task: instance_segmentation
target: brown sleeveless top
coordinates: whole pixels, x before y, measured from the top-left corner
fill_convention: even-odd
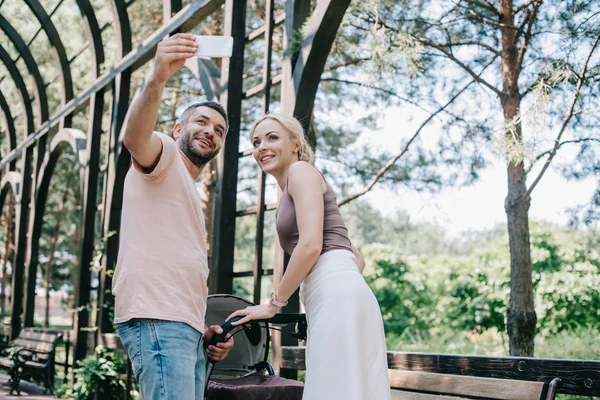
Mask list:
[[[336,198],[332,188],[325,179],[327,189],[323,195],[324,207],[323,244],[321,254],[337,249],[342,249],[351,251],[351,243],[348,237],[348,232],[338,208]],[[287,184],[283,191],[277,211],[276,223],[276,227],[280,243],[282,247],[287,254],[291,255],[299,240],[299,234],[297,224],[295,208],[293,199],[288,192]]]

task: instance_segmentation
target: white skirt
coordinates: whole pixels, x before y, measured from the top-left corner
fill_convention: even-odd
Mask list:
[[[306,373],[303,400],[387,400],[391,399],[384,331],[380,308],[375,297],[357,268],[354,254],[346,250],[334,250],[321,255],[310,273],[303,282],[300,289],[300,298],[306,310],[308,325],[308,335],[306,351]]]

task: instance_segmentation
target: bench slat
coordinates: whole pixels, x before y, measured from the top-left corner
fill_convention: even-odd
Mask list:
[[[560,378],[561,381],[557,388],[557,393],[591,397],[600,397],[600,361],[594,360],[578,360],[500,356],[484,356],[388,351],[388,368],[395,370],[408,370],[451,375],[472,376],[533,382],[542,382],[549,384],[554,378]],[[281,361],[278,367],[293,370],[305,370],[305,348],[298,346],[281,346]]]
[[[14,364],[12,360],[8,357],[0,357],[0,366],[11,368]]]
[[[544,383],[491,378],[439,374],[413,371],[389,370],[390,383],[392,388],[462,396],[499,400],[540,400],[544,390]]]
[[[38,342],[30,340],[24,339],[17,339],[15,342],[15,348],[23,348],[36,350],[41,351],[48,352],[54,349],[56,347],[52,343],[42,342]]]
[[[36,332],[36,331],[23,330],[20,334],[18,338],[42,342],[55,343],[60,335],[55,333]]]
[[[410,392],[399,390],[392,390],[392,400],[459,400],[462,398],[454,397],[450,397],[435,395],[420,393]]]

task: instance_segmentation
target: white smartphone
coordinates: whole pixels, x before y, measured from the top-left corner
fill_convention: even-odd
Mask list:
[[[233,37],[229,36],[207,36],[195,35],[196,42],[199,46],[195,54],[198,57],[209,57],[216,58],[231,57],[233,46]]]

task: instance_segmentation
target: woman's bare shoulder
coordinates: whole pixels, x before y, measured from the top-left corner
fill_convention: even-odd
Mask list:
[[[288,172],[288,192],[293,196],[293,192],[299,189],[303,190],[312,189],[319,190],[322,186],[322,179],[321,175],[315,167],[304,161],[297,161],[290,166]]]

